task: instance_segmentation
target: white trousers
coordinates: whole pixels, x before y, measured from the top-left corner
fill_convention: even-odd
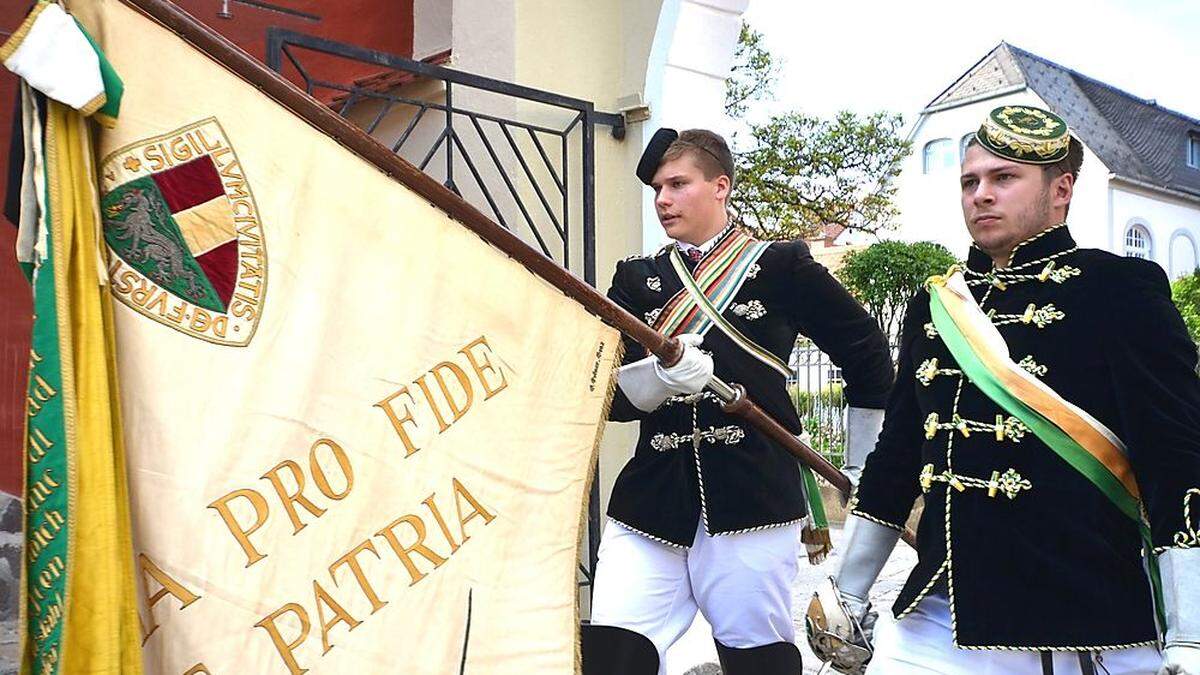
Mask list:
[[[609,520],[602,536],[594,579],[591,624],[621,627],[638,632],[653,641],[663,665],[667,649],[687,631],[699,609],[712,628],[714,638],[727,647],[746,648],[794,640],[795,632],[792,614],[791,587],[798,570],[800,524],[795,524],[753,532],[710,537],[700,523],[691,549],[673,547],[648,538]]]
[[[875,652],[866,675],[1042,675],[1041,656],[1036,652],[993,650],[964,650],[953,647],[951,621],[948,598],[944,595],[935,593],[926,596],[914,610],[898,622],[880,620],[876,627]],[[1095,662],[1097,673],[1101,675],[1154,675],[1160,667],[1162,658],[1155,646],[1098,652]],[[1053,656],[1054,675],[1079,675],[1081,671],[1078,654],[1071,652],[1055,652]]]

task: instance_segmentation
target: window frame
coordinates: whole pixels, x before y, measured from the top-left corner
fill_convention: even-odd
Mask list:
[[[1169,278],[1173,281],[1176,279],[1192,274],[1196,269],[1200,269],[1200,249],[1195,238],[1190,231],[1180,228],[1175,231],[1171,236],[1168,246],[1168,272]],[[1193,265],[1192,269],[1186,270],[1175,270],[1174,250],[1175,242],[1180,239],[1183,239],[1191,245]]]
[[[1148,225],[1140,220],[1132,220],[1126,225],[1122,240],[1122,253],[1123,257],[1137,258],[1154,261],[1153,254],[1154,249],[1153,238]],[[1140,250],[1135,253],[1144,253],[1144,255],[1131,254],[1131,237],[1136,236],[1141,239],[1144,246],[1144,250]]]
[[[923,175],[929,175],[950,168],[951,165],[945,164],[944,160],[952,156],[957,157],[957,154],[951,155],[955,148],[954,139],[949,137],[939,137],[926,142],[923,147],[922,156],[922,171]],[[931,168],[930,159],[930,151],[939,145],[937,144],[945,144],[939,147],[948,149],[950,151],[943,149],[939,151],[938,159],[940,160],[937,166]]]

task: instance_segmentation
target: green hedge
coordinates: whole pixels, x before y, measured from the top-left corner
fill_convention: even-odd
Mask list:
[[[833,383],[816,392],[802,391],[798,385],[788,385],[788,392],[794,407],[803,418],[805,413],[817,406],[825,407],[842,406],[844,401],[841,383]]]
[[[815,410],[826,408],[841,409],[844,405],[844,400],[841,383],[832,383],[816,392],[803,391],[798,385],[789,385],[788,391],[793,404],[801,419],[802,429],[810,434],[812,448],[820,453],[836,466],[841,467],[844,461],[844,436],[840,425],[835,426],[822,423],[823,419],[810,414]]]

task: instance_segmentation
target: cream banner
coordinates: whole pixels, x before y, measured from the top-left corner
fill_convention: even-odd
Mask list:
[[[95,37],[126,85],[118,124],[98,136],[101,209],[109,285],[116,302],[117,354],[128,460],[146,672],[163,674],[388,673],[573,673],[576,666],[576,562],[587,482],[620,348],[619,335],[560,292],[147,17],[117,0],[72,0],[68,8]]]

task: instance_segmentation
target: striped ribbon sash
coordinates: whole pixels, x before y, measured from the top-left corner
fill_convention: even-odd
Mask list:
[[[1126,447],[1116,434],[1088,413],[1065,399],[1043,382],[1017,365],[1010,356],[1006,342],[975,300],[958,268],[953,266],[945,276],[934,276],[927,281],[933,323],[942,339],[968,379],[995,403],[1027,425],[1034,434],[1073,468],[1089,480],[1123,513],[1136,523],[1144,544],[1149,575],[1158,599],[1160,589],[1148,524]]]
[[[697,266],[693,273],[687,270],[677,250],[673,248],[670,253],[672,264],[684,287],[668,301],[653,324],[654,328],[670,338],[683,333],[705,334],[715,325],[746,352],[786,377],[790,374],[786,364],[776,356],[748,338],[722,316],[732,303],[737,293],[748,278],[752,267],[769,246],[768,242],[758,241],[743,230],[735,228]]]
[[[750,276],[750,269],[770,245],[757,240],[743,230],[735,228],[717,244],[707,257],[698,264],[693,273],[688,271],[677,249],[673,247],[670,252],[671,264],[684,286],[663,308],[652,327],[671,337],[684,333],[704,334],[714,325],[745,352],[787,378],[791,374],[786,364],[774,354],[752,341],[724,318],[723,313],[729,307],[740,288]],[[832,549],[827,519],[818,484],[810,468],[800,463],[801,474],[804,484],[804,495],[810,518],[800,533],[811,564],[820,564]]]

